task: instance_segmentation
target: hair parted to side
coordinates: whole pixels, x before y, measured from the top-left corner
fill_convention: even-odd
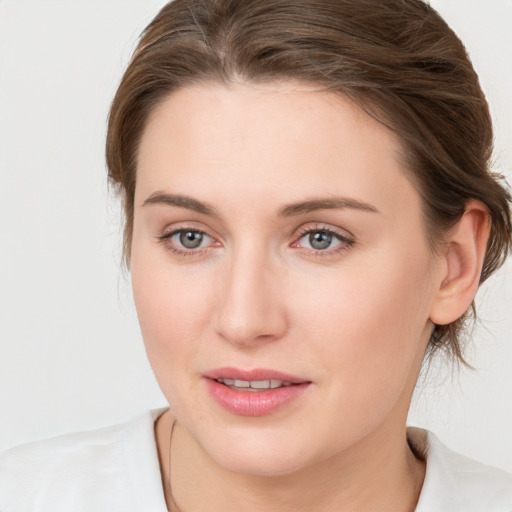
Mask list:
[[[481,276],[482,283],[503,263],[511,248],[510,196],[499,184],[499,177],[490,171],[493,137],[490,113],[476,74],[461,42],[435,10],[421,0],[174,0],[165,6],[145,30],[117,91],[110,112],[106,145],[106,154],[109,177],[121,193],[125,215],[124,249],[125,261],[129,266],[133,222],[138,146],[149,115],[172,92],[187,85],[203,83],[264,82],[289,79],[317,85],[322,89],[343,94],[398,135],[412,182],[422,197],[427,237],[434,251],[442,242],[444,233],[460,219],[469,199],[478,199],[486,205],[491,219],[491,233]],[[447,326],[436,326],[430,341],[429,354],[441,349],[463,363],[461,330],[474,310],[473,304],[465,316]]]

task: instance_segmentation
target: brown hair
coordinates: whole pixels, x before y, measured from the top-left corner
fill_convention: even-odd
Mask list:
[[[109,177],[122,193],[125,214],[124,259],[129,264],[133,220],[138,146],[149,115],[172,92],[189,84],[216,82],[227,84],[234,80],[256,82],[289,79],[315,84],[324,89],[344,94],[400,137],[411,180],[423,198],[426,231],[431,247],[435,249],[442,240],[445,232],[459,220],[469,199],[478,199],[487,206],[491,220],[491,233],[481,276],[481,283],[502,264],[511,248],[510,198],[489,169],[493,138],[490,114],[477,77],[462,43],[435,10],[420,0],[174,0],[165,6],[145,30],[118,89],[110,111],[106,148]],[[430,353],[442,348],[463,363],[460,335],[467,314],[456,322],[435,328],[429,344]]]

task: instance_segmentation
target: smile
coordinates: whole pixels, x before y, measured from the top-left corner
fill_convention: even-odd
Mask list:
[[[266,380],[254,380],[252,381],[235,379],[225,378],[220,378],[215,380],[216,381],[227,386],[231,389],[242,391],[258,391],[270,389],[278,389],[276,388],[291,386],[293,383],[284,381],[272,379]]]
[[[214,402],[228,412],[240,416],[248,416],[252,417],[269,415],[276,412],[297,401],[310,387],[314,383],[303,378],[273,370],[263,369],[244,370],[236,368],[219,368],[203,375],[207,390]]]

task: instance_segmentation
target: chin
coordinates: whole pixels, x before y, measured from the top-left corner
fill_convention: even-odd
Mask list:
[[[298,460],[297,452],[290,456],[285,453],[277,453],[269,450],[257,453],[245,451],[244,453],[232,453],[230,449],[230,453],[210,454],[217,464],[226,470],[234,473],[252,476],[275,477],[288,475],[298,472],[307,465],[305,460]]]
[[[313,462],[314,454],[305,452],[303,448],[307,447],[308,451],[312,449],[311,439],[295,439],[287,429],[257,428],[246,429],[224,429],[217,435],[213,432],[202,439],[198,439],[203,448],[214,462],[228,471],[240,474],[256,476],[279,476],[288,475],[299,471]]]

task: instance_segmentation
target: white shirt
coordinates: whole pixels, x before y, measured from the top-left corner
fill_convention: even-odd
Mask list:
[[[0,512],[167,512],[162,485],[154,433],[154,421],[164,410],[153,410],[125,424],[88,432],[67,435],[14,448],[0,455]],[[512,475],[454,453],[444,446],[432,433],[416,428],[408,428],[408,437],[415,449],[424,455],[427,462],[425,479],[416,512],[512,512]]]

